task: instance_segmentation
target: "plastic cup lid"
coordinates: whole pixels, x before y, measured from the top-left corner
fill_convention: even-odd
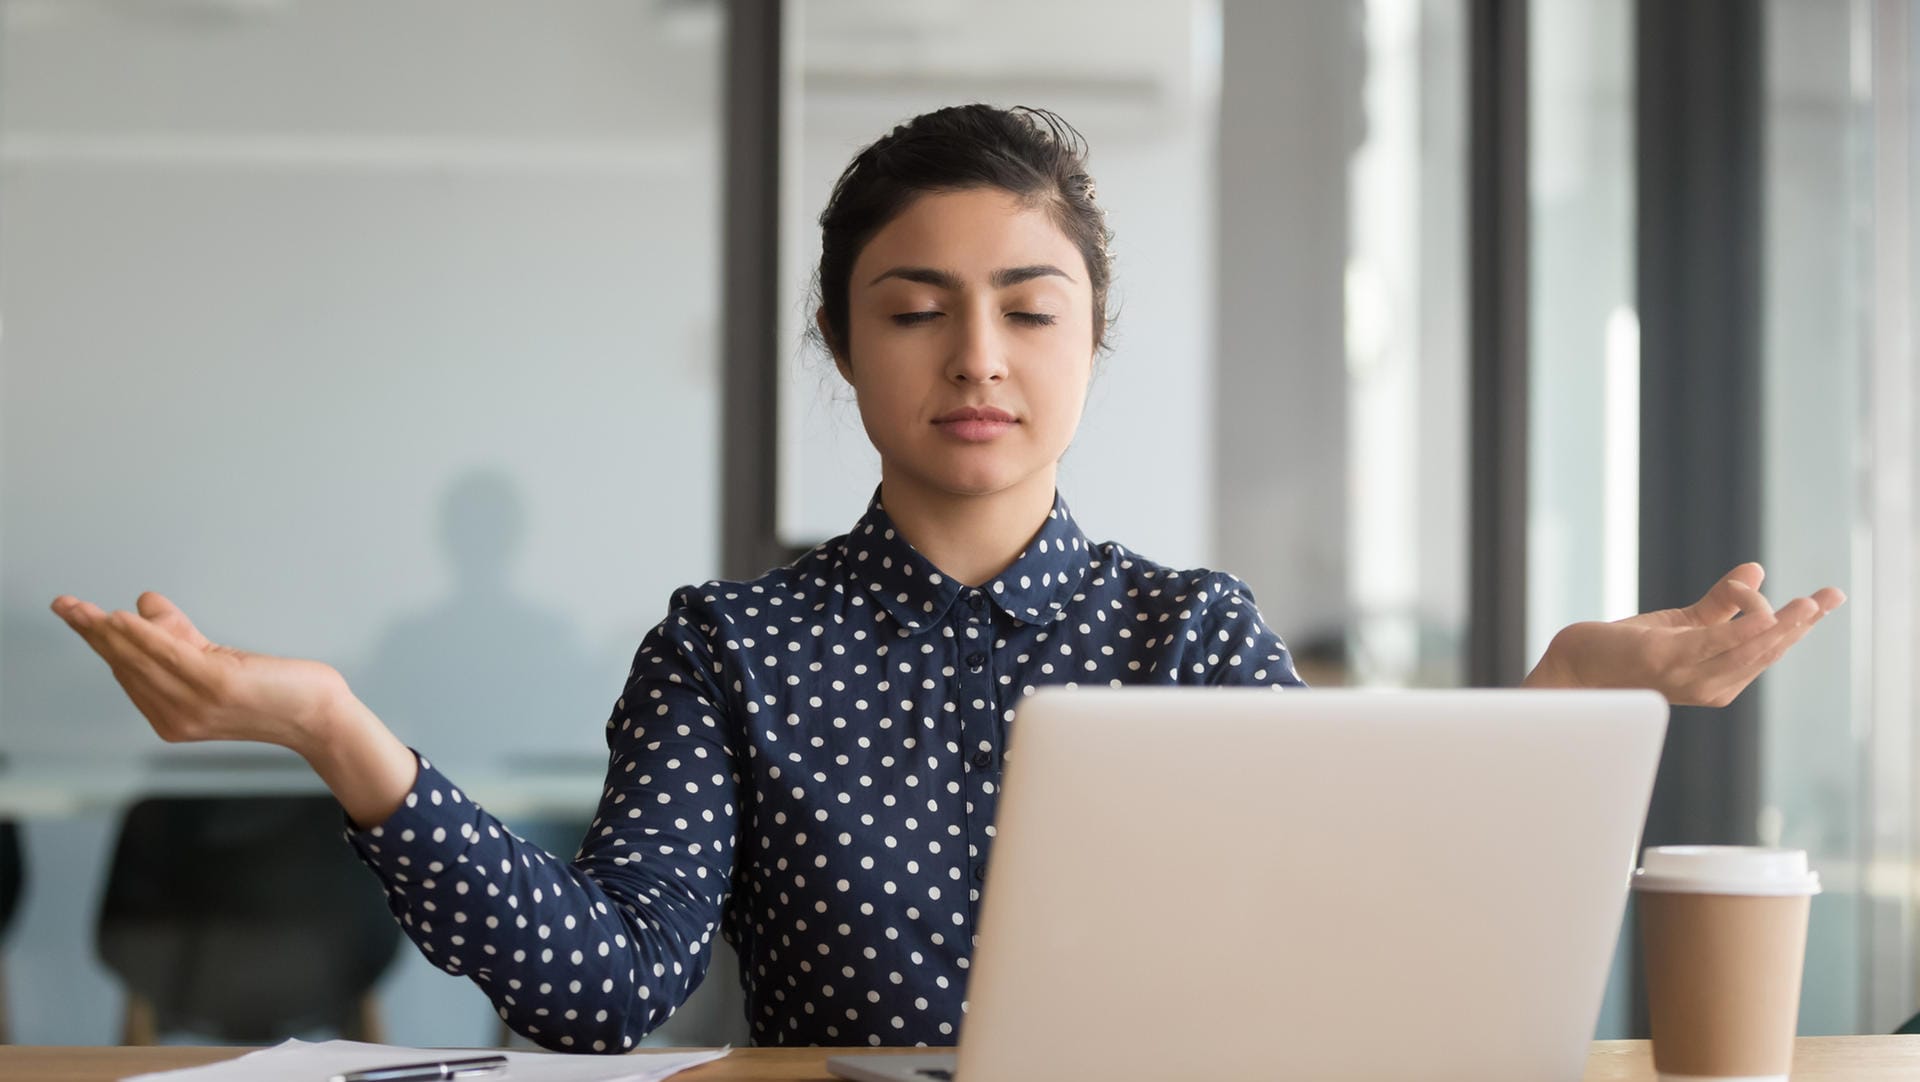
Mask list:
[[[1819,874],[1809,870],[1805,850],[1731,846],[1669,846],[1644,849],[1641,866],[1632,877],[1635,890],[1699,893],[1759,895],[1802,895],[1820,893]]]

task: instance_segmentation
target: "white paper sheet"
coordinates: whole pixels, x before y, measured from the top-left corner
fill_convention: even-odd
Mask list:
[[[489,1050],[424,1049],[337,1040],[318,1043],[289,1040],[280,1045],[211,1065],[131,1076],[122,1082],[324,1082],[339,1072],[489,1054]],[[656,1082],[687,1068],[726,1056],[728,1048],[681,1053],[638,1052],[625,1055],[577,1055],[507,1051],[508,1066],[504,1072],[483,1077],[486,1082],[647,1082]]]

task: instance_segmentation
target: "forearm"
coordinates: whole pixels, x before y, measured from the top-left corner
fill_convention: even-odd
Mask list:
[[[417,763],[414,753],[394,735],[374,713],[350,693],[344,693],[317,718],[293,748],[313,767],[355,825],[363,829],[381,824],[397,810],[416,781]]]
[[[575,860],[569,862],[521,839],[477,805],[430,762],[406,750],[405,764],[391,771],[380,748],[385,727],[349,708],[341,727],[362,737],[329,741],[325,759],[364,756],[379,766],[339,769],[367,778],[386,773],[388,786],[369,787],[367,829],[349,834],[353,846],[386,887],[390,907],[423,954],[448,973],[469,976],[488,994],[510,1026],[550,1048],[594,1052],[625,1052],[672,1013],[704,976],[732,884],[742,784],[734,753],[734,733],[709,674],[714,668],[708,644],[691,636],[704,625],[695,614],[667,619],[644,640],[607,728],[610,758],[599,807]],[[691,605],[682,591],[676,609]]]
[[[486,993],[511,1027],[550,1049],[591,1052],[625,1052],[673,1012],[705,974],[710,945],[717,937],[731,865],[731,824],[700,832],[702,859],[677,861],[662,851],[675,835],[619,815],[618,833],[602,858],[574,865],[518,837],[423,759],[415,783],[393,814],[377,826],[349,836],[360,856],[385,883],[390,907],[406,933],[433,964],[450,974],[470,977]]]

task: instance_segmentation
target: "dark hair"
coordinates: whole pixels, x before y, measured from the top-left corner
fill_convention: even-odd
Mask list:
[[[816,283],[828,351],[844,359],[848,351],[850,279],[858,255],[877,232],[922,194],[994,187],[1049,210],[1058,226],[1078,247],[1086,263],[1092,293],[1093,337],[1096,350],[1104,345],[1109,319],[1107,300],[1111,271],[1108,249],[1111,234],[1095,198],[1095,183],[1086,170],[1085,139],[1064,119],[1043,109],[972,104],[941,109],[915,117],[863,149],[843,171],[821,216],[822,250]]]

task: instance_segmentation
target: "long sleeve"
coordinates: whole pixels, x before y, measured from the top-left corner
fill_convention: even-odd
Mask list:
[[[1302,688],[1306,686],[1295,670],[1290,651],[1260,615],[1250,588],[1236,576],[1216,571],[1208,576],[1200,593],[1207,608],[1207,618],[1200,621],[1200,636],[1189,645],[1190,667],[1206,684],[1287,688]]]
[[[666,1020],[702,980],[730,893],[739,823],[740,764],[711,641],[718,629],[689,589],[677,593],[666,619],[645,637],[607,725],[609,768],[598,810],[576,859],[564,861],[514,835],[422,757],[416,783],[399,810],[382,825],[348,835],[357,852],[384,882],[392,912],[423,953],[449,974],[469,976],[485,991],[510,1026],[546,1047],[568,1051],[621,1052]]]

